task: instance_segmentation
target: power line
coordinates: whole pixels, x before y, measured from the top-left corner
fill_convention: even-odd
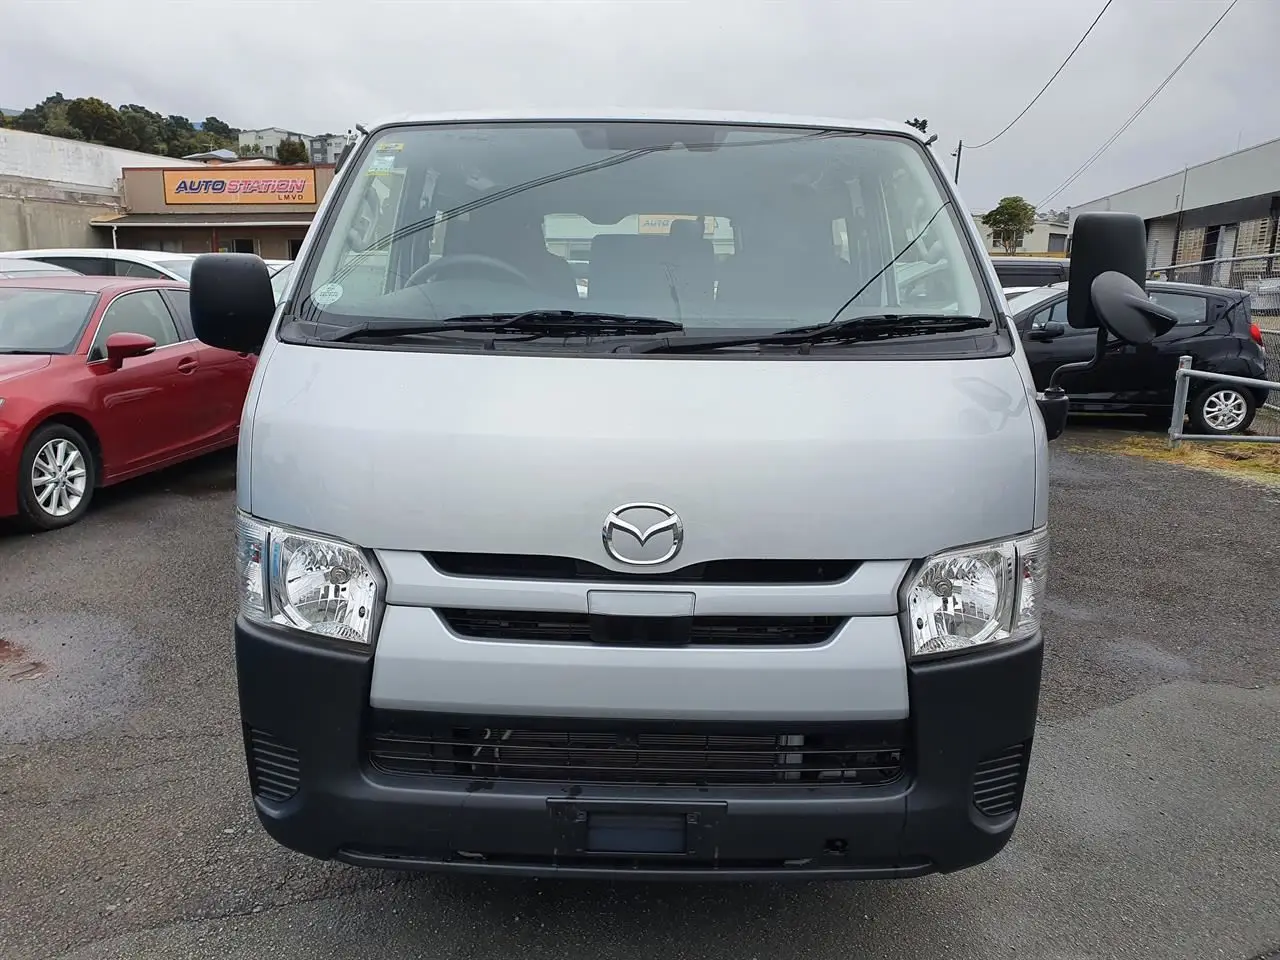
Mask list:
[[[979,149],[992,144],[1012,128],[1035,104],[1048,89],[1071,60],[1111,5],[1114,0],[1107,0],[1089,27],[1081,37],[1061,64],[1046,83],[1021,112],[1016,115],[1005,128],[987,141],[976,145],[967,145],[968,150]]]
[[[1177,75],[1183,67],[1212,34],[1236,5],[1239,0],[1231,0],[1228,6],[1171,72],[1108,139],[1054,191],[1036,205],[1038,209],[1051,202],[1083,175],[1101,156],[1135,121]]]

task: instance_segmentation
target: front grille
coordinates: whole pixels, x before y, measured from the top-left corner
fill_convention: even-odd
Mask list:
[[[604,621],[612,618],[593,618],[586,614],[439,608],[435,611],[452,632],[464,638],[537,642],[605,642],[599,630],[593,630],[593,619]],[[815,645],[828,641],[844,623],[846,618],[826,616],[759,617],[695,617],[691,618],[687,635],[682,634],[678,645],[787,645]],[[656,625],[664,618],[650,618]]]
[[[1029,742],[1012,746],[1002,752],[979,763],[975,771],[973,797],[973,802],[980,812],[991,817],[1004,816],[1019,809],[1025,784],[1030,748]]]
[[[297,791],[300,784],[300,765],[297,751],[284,745],[269,734],[251,727],[246,727],[246,738],[249,760],[250,784],[254,795],[271,802],[282,803],[290,799]]]
[[[623,573],[584,560],[555,556],[433,552],[425,555],[437,570],[450,576],[520,580],[645,583],[670,582],[713,584],[819,584],[840,582],[852,575],[860,564],[852,560],[732,559],[710,561],[660,573],[643,572]]]
[[[366,741],[370,765],[385,773],[407,776],[460,778],[472,781],[521,781],[658,786],[878,786],[899,778],[903,767],[901,741],[836,732],[774,734],[747,732],[686,733],[651,730],[614,730],[514,729],[501,726],[442,726],[432,729],[415,723],[410,726],[387,726],[372,733]]]

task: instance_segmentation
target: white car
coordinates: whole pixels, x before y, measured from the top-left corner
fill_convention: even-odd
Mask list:
[[[102,248],[61,248],[0,252],[0,258],[15,258],[39,261],[67,268],[83,275],[137,277],[152,279],[169,279],[189,283],[191,266],[196,254],[149,250]]]

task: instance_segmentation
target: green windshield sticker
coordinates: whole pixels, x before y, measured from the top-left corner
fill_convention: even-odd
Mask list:
[[[321,306],[327,306],[337,301],[342,297],[343,289],[341,285],[336,283],[328,283],[321,286],[314,291],[311,297],[312,302]]]

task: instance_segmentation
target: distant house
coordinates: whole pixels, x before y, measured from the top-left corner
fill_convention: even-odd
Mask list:
[[[278,157],[279,144],[287,140],[297,140],[307,146],[310,154],[310,142],[312,138],[306,134],[274,127],[251,130],[242,130],[238,136],[238,147],[242,153],[250,153],[274,159]]]
[[[1016,249],[1016,254],[1035,255],[1065,255],[1067,248],[1067,239],[1069,231],[1067,214],[1055,211],[1048,211],[1037,214],[1035,226],[1022,238]],[[972,217],[988,252],[992,254],[1005,254],[1006,250],[1003,244],[993,237],[992,230],[982,222],[983,213],[973,213]]]
[[[181,159],[202,162],[210,164],[216,164],[232,162],[240,159],[238,154],[234,151],[227,149],[218,149],[185,156]]]

